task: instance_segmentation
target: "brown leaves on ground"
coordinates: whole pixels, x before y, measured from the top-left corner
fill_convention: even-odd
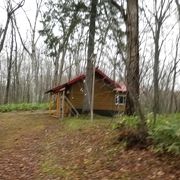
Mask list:
[[[46,179],[73,179],[101,179],[105,180],[122,179],[130,179],[134,180],[147,179],[163,179],[167,180],[174,179],[180,179],[180,157],[175,157],[163,154],[161,155],[154,153],[150,150],[140,150],[136,149],[132,150],[124,150],[123,144],[115,144],[114,141],[118,134],[118,131],[112,130],[108,120],[95,120],[92,124],[89,120],[81,119],[67,119],[61,122],[60,120],[51,117],[43,112],[39,113],[33,112],[35,113],[12,113],[0,114],[0,179],[6,180],[15,179]]]

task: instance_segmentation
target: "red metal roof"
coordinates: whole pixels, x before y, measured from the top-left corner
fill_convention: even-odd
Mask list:
[[[96,76],[97,76],[102,79],[108,84],[112,85],[115,91],[122,92],[126,92],[127,90],[125,84],[119,83],[118,83],[114,81],[105,74],[100,70],[97,67],[95,70],[96,74]],[[49,90],[46,92],[44,93],[56,93],[60,91],[64,88],[69,87],[74,84],[85,79],[85,74],[82,74],[74,78],[68,82],[65,83]]]
[[[127,90],[126,86],[124,86],[126,85],[121,83],[120,85],[121,86],[114,89],[116,92],[126,92]]]

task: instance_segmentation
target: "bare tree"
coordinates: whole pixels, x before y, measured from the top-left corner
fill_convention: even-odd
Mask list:
[[[150,17],[153,17],[154,19],[154,25],[149,19],[146,13],[144,13],[148,24],[151,30],[153,35],[154,47],[154,56],[153,75],[154,94],[153,106],[154,122],[154,123],[156,122],[156,118],[157,112],[158,114],[160,110],[159,101],[159,84],[160,72],[159,68],[160,60],[160,53],[166,38],[162,40],[161,39],[161,31],[163,24],[166,20],[169,15],[168,12],[173,1],[174,0],[162,0],[159,2],[156,0],[154,0],[154,12],[153,12],[146,7],[147,8],[149,13],[150,13]]]
[[[7,32],[10,21],[11,18],[15,11],[22,7],[24,5],[25,1],[26,0],[23,0],[18,3],[13,7],[12,8],[12,4],[11,0],[8,0],[7,3],[6,11],[7,13],[7,17],[4,29],[1,28],[0,31],[0,53],[2,50],[4,45],[5,39]]]
[[[4,104],[7,104],[9,101],[9,94],[11,79],[11,74],[13,62],[13,58],[14,42],[14,28],[12,18],[11,21],[11,40],[10,47],[10,51],[9,56],[7,51],[7,82],[6,87],[4,100]]]
[[[24,50],[23,48],[21,53],[21,49],[18,49],[17,37],[16,36],[16,32],[14,29],[14,37],[15,49],[14,47],[15,52],[13,53],[15,53],[14,58],[14,63],[13,78],[14,76],[13,81],[13,86],[14,98],[13,98],[15,103],[16,103],[20,102],[21,98],[20,97],[20,87],[21,83],[20,80],[20,75],[21,67],[24,55]]]
[[[36,50],[37,52],[37,45],[39,38],[39,34],[37,37],[37,32],[36,27],[37,29],[37,23],[40,12],[40,9],[42,4],[42,0],[36,0],[36,11],[35,15],[34,24],[32,24],[32,23],[25,11],[23,10],[27,19],[27,20],[29,24],[31,35],[31,46],[32,47],[28,48],[23,40],[23,39],[20,32],[17,23],[16,18],[14,15],[14,20],[16,27],[17,30],[22,44],[26,52],[27,52],[31,59],[31,70],[32,78],[31,82],[32,94],[32,100],[33,102],[37,102],[38,100],[38,83],[39,65],[39,60],[37,56],[38,56]]]

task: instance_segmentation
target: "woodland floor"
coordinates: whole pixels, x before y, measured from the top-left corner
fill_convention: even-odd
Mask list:
[[[51,117],[45,112],[35,111],[37,112],[22,112],[0,113],[0,180],[14,180],[18,179],[25,180],[35,179],[40,180],[49,180],[62,179],[73,180],[80,179],[85,180],[89,179],[96,180],[100,179],[105,180],[112,180],[116,179],[129,180],[143,180],[154,179],[161,180],[180,179],[180,157],[175,157],[168,155],[162,155],[155,153],[150,150],[124,150],[122,145],[115,143],[118,131],[112,129],[112,122],[108,119],[98,119],[91,123],[89,120],[72,118],[61,121],[55,118]]]

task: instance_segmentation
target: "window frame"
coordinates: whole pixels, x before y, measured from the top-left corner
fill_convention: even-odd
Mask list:
[[[126,103],[126,95],[122,94],[116,94],[115,97],[115,105],[125,105]],[[122,97],[122,102],[120,101],[121,99]]]

